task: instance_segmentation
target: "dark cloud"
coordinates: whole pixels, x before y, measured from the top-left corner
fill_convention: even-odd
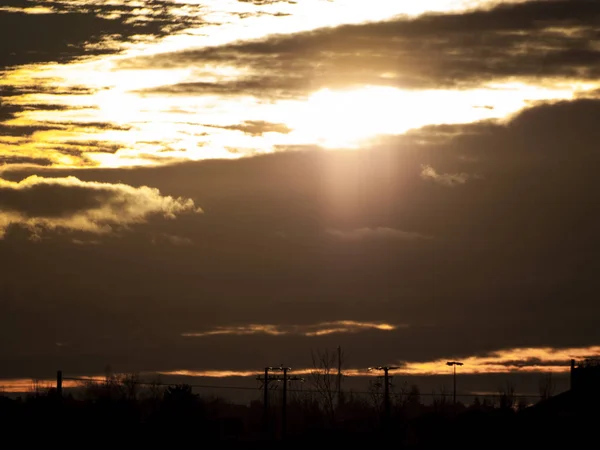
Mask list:
[[[499,79],[568,78],[595,81],[600,74],[600,57],[598,44],[600,40],[600,2],[587,0],[552,0],[500,5],[490,10],[479,10],[458,14],[429,14],[413,19],[400,18],[392,21],[354,25],[347,25],[291,35],[270,37],[260,41],[236,43],[218,47],[184,51],[125,61],[122,67],[163,67],[203,65],[209,62],[233,64],[253,71],[247,78],[216,85],[194,83],[157,88],[156,92],[189,92],[247,93],[268,96],[302,95],[319,88],[370,84],[417,88],[466,87]]]
[[[27,94],[44,94],[61,96],[64,95],[81,95],[92,94],[97,91],[93,89],[85,86],[72,86],[66,87],[58,86],[54,86],[50,84],[43,84],[44,81],[51,81],[41,77],[40,84],[34,85],[8,85],[0,87],[0,97],[6,97],[21,96]],[[50,107],[54,105],[46,104],[36,104],[26,103],[24,107],[40,107],[45,106]],[[57,109],[62,105],[56,105]]]
[[[255,5],[267,5],[279,3],[284,3],[295,4],[298,2],[291,0],[238,0],[238,2],[245,3],[251,3]]]
[[[495,362],[498,364],[518,369],[528,367],[548,367],[565,366],[565,360],[543,360],[539,358],[526,358],[521,360],[515,360],[501,361]]]
[[[7,122],[29,111],[61,111],[83,109],[85,107],[76,107],[50,103],[41,103],[27,100],[27,94],[37,94],[57,96],[78,95],[87,95],[95,93],[94,89],[83,86],[60,87],[49,85],[44,85],[41,81],[40,85],[28,85],[16,86],[8,85],[0,87],[0,136],[28,137],[38,131],[62,129],[77,125],[83,127],[107,129],[105,128],[122,129],[126,128],[106,123],[98,123],[56,122],[46,121],[42,123],[32,123],[28,125],[12,125]],[[13,97],[18,98],[18,102],[12,103]]]
[[[47,62],[58,62],[63,63],[79,57],[116,52],[122,43],[141,35],[163,36],[189,26],[193,22],[201,20],[201,15],[190,17],[173,15],[170,9],[174,4],[167,1],[152,1],[145,4],[151,13],[142,13],[139,7],[122,4],[97,3],[91,2],[87,4],[63,2],[40,2],[14,2],[10,5],[19,8],[37,6],[50,8],[52,12],[44,14],[33,14],[22,11],[0,11],[0,69],[17,65]],[[115,42],[108,42],[113,38],[118,38]]]
[[[25,126],[21,125],[17,126],[7,125],[0,124],[0,135],[4,136],[25,137],[30,136],[36,132],[41,131],[48,130],[59,129],[62,127],[55,127],[48,125],[39,125]]]
[[[245,78],[241,80],[227,81],[211,83],[209,82],[189,82],[144,89],[134,91],[141,94],[176,95],[192,95],[217,94],[227,96],[252,95],[258,97],[265,96],[275,98],[294,98],[301,92],[308,92],[310,87],[320,87],[312,83],[310,79],[304,78],[282,73],[281,75],[272,74],[266,74],[262,76],[254,76]]]
[[[0,123],[2,122],[13,118],[17,112],[21,111],[22,109],[20,106],[9,104],[4,103],[0,102]]]
[[[52,164],[51,160],[44,158],[38,158],[25,156],[15,155],[0,155],[0,168],[3,165],[27,165],[48,166]]]
[[[13,376],[26,376],[48,367],[93,372],[109,364],[122,370],[201,368],[254,369],[282,359],[297,367],[309,363],[310,349],[341,345],[350,352],[353,366],[467,356],[518,347],[585,347],[600,343],[597,321],[600,316],[597,300],[600,205],[598,135],[599,100],[583,100],[537,105],[507,122],[428,128],[408,136],[389,138],[375,147],[354,151],[300,150],[232,161],[191,162],[158,168],[92,169],[73,172],[85,182],[123,183],[135,192],[145,184],[158,188],[163,196],[190,198],[204,209],[205,215],[183,215],[168,223],[149,216],[130,233],[92,236],[97,245],[73,245],[73,239],[86,240],[76,228],[67,233],[47,233],[41,242],[31,242],[21,226],[10,227],[0,245],[1,284],[4,313],[12,319],[0,329],[0,355]],[[262,324],[297,326],[342,320],[409,325],[393,331],[323,336],[216,335],[188,340],[181,333]],[[50,196],[26,196],[16,200],[12,191],[3,204],[39,215]],[[422,177],[423,166],[434,168],[436,174],[469,174],[466,182],[451,186]],[[95,196],[71,197],[64,191],[64,208],[87,211]],[[342,239],[328,229],[363,236],[376,234],[378,238]],[[44,180],[67,175],[64,170],[43,170]],[[26,172],[4,172],[5,180],[20,181]],[[185,245],[168,235],[191,240],[194,245]],[[53,342],[74,342],[58,350]]]
[[[206,125],[202,126],[220,128],[230,130],[236,130],[254,136],[260,136],[266,133],[272,132],[286,134],[292,131],[291,129],[284,124],[276,123],[271,123],[263,121],[246,121],[240,124],[224,126]]]

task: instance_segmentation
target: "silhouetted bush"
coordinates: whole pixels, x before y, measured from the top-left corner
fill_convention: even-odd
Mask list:
[[[265,428],[262,401],[254,401],[249,406],[235,405],[219,398],[202,398],[188,385],[139,387],[133,378],[109,378],[105,383],[85,383],[76,396],[69,393],[60,398],[54,390],[39,391],[14,399],[0,395],[0,419],[3,429],[21,435],[23,445],[52,444],[87,446],[114,445],[161,446],[191,445],[201,447],[204,442],[227,441],[230,447],[237,443],[247,449],[281,437],[280,405],[274,395]],[[390,441],[398,448],[435,448],[448,445],[472,448],[554,445],[569,442],[570,436],[581,435],[594,426],[600,417],[597,396],[568,392],[542,400],[533,406],[515,405],[513,388],[509,385],[501,391],[497,405],[475,399],[472,405],[466,406],[459,402],[456,406],[439,401],[428,405],[422,404],[419,390],[412,385],[395,393],[389,419],[385,421],[376,395],[372,400],[347,392],[335,412],[335,420],[332,424],[331,403],[324,406],[321,398],[308,395],[291,397],[288,404],[286,440],[305,446],[341,445]]]

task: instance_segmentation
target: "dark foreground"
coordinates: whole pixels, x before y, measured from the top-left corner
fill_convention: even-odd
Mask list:
[[[226,448],[261,448],[285,445],[293,448],[371,445],[386,443],[395,448],[417,449],[450,447],[454,448],[551,447],[583,444],[593,435],[600,418],[598,396],[567,392],[527,407],[518,407],[507,399],[496,405],[476,403],[468,406],[445,403],[425,406],[416,398],[408,398],[393,406],[388,417],[375,405],[350,399],[341,406],[329,411],[319,401],[296,399],[290,401],[286,417],[285,435],[279,408],[271,412],[265,421],[262,405],[259,401],[247,407],[229,404],[219,399],[201,399],[183,385],[152,395],[97,395],[82,399],[70,395],[60,397],[53,391],[14,399],[0,396],[0,425],[4,443],[18,443],[24,446],[36,445],[86,448],[136,446],[175,448],[181,446],[201,448],[217,444]]]

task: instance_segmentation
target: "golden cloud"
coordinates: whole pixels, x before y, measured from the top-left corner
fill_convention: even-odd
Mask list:
[[[580,360],[600,355],[600,346],[590,346],[592,347],[558,349],[549,347],[537,348],[518,348],[501,350],[481,356],[472,356],[460,359],[463,364],[459,369],[461,373],[470,374],[525,372],[569,372],[571,359]],[[452,368],[446,365],[448,358],[424,362],[404,362],[398,373],[417,375],[424,375],[447,374]]]
[[[0,178],[0,238],[4,237],[8,228],[13,225],[21,226],[31,231],[33,236],[39,236],[43,230],[53,230],[79,231],[97,234],[104,234],[136,224],[145,223],[150,216],[158,215],[168,219],[174,219],[177,215],[185,213],[202,213],[201,209],[196,207],[193,200],[162,195],[157,189],[145,186],[135,187],[129,185],[82,181],[75,177],[53,178],[45,178],[33,175],[19,182],[12,182]]]
[[[203,337],[217,335],[244,335],[265,334],[274,336],[287,335],[301,335],[309,337],[319,336],[338,333],[355,333],[368,330],[391,331],[401,328],[407,327],[407,325],[396,325],[384,323],[361,322],[345,320],[340,321],[322,322],[317,324],[303,325],[282,325],[260,324],[252,324],[240,326],[229,326],[217,327],[208,331],[182,333],[181,335],[185,337]]]

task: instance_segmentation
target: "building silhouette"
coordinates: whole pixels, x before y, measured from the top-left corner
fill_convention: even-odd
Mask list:
[[[581,395],[592,394],[600,394],[600,359],[594,358],[588,358],[580,361],[571,360],[570,379],[570,388],[573,393]]]

